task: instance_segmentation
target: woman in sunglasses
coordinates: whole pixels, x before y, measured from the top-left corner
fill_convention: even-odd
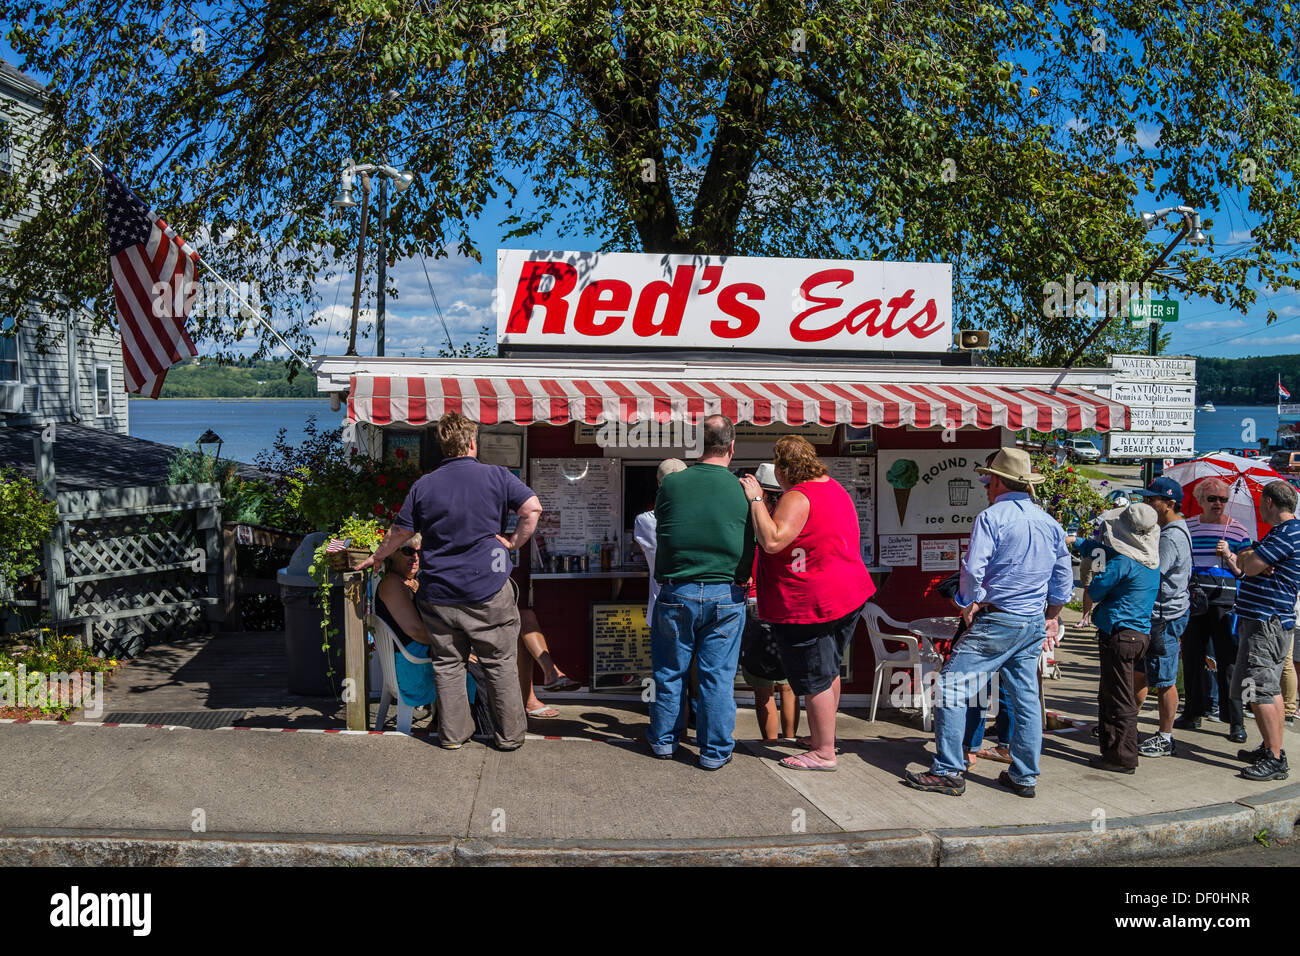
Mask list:
[[[1219,541],[1226,541],[1234,553],[1247,547],[1252,541],[1252,534],[1242,523],[1228,516],[1229,485],[1218,478],[1207,478],[1197,484],[1192,492],[1203,510],[1201,515],[1187,518],[1186,525],[1192,544],[1193,581],[1223,579],[1226,585],[1207,589],[1215,598],[1198,614],[1195,603],[1183,641],[1184,688],[1186,696],[1182,714],[1173,725],[1179,729],[1198,730],[1203,716],[1213,719],[1204,687],[1207,648],[1212,647],[1218,665],[1215,676],[1219,691],[1219,720],[1229,724],[1228,740],[1244,743],[1246,737],[1241,700],[1233,700],[1228,692],[1231,664],[1237,657],[1236,641],[1232,626],[1232,615],[1235,598],[1235,578],[1216,552]]]
[[[424,623],[415,606],[421,537],[417,532],[385,560],[385,573],[376,590],[375,611],[403,644],[408,654],[414,657],[429,658],[431,642]],[[430,664],[413,664],[404,654],[394,654],[397,681],[403,702],[413,707],[420,707],[431,704],[436,698],[433,668]]]

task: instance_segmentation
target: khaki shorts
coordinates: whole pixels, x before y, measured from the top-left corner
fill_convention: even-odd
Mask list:
[[[1239,648],[1230,686],[1230,695],[1248,705],[1255,701],[1270,702],[1274,696],[1281,694],[1281,680],[1283,668],[1288,656],[1292,641],[1292,631],[1282,627],[1279,616],[1274,615],[1264,622],[1238,616],[1238,632]]]

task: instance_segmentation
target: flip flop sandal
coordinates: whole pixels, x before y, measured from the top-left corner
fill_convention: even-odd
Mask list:
[[[1011,764],[1011,758],[1009,754],[1004,755],[993,749],[982,749],[974,754],[976,757],[999,763],[1007,764]]]
[[[532,717],[540,719],[552,719],[560,716],[559,711],[548,705],[543,706],[526,712],[528,717]]]
[[[808,762],[807,753],[784,758],[778,762],[780,766],[793,770],[804,771],[833,772],[837,770],[837,764],[823,765]]]
[[[567,676],[562,676],[550,684],[543,685],[542,689],[547,692],[564,692],[579,689],[582,685],[578,682]]]

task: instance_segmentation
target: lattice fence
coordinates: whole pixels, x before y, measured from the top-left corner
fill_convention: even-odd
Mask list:
[[[214,484],[114,488],[96,492],[63,492],[57,496],[61,521],[46,548],[45,561],[51,616],[62,631],[81,631],[84,639],[100,653],[134,656],[151,644],[197,633],[222,615],[220,493]]]

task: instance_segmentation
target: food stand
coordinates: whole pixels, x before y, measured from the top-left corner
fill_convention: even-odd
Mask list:
[[[541,622],[554,658],[566,672],[594,690],[641,689],[649,652],[644,614],[649,572],[631,534],[636,515],[653,504],[656,466],[664,457],[697,458],[698,421],[717,412],[737,422],[735,471],[770,459],[772,442],[786,433],[804,434],[857,503],[863,554],[887,614],[908,619],[952,611],[933,586],[957,569],[972,523],[987,502],[973,469],[1020,429],[1125,429],[1129,411],[1107,398],[1114,370],[982,367],[976,354],[952,349],[951,267],[942,264],[548,252],[504,250],[498,255],[498,357],[472,360],[329,356],[314,359],[319,391],[345,399],[351,438],[364,453],[379,456],[403,447],[427,471],[441,461],[435,426],[441,415],[454,410],[480,423],[480,459],[512,468],[536,491],[546,512],[514,575]],[[861,704],[871,687],[872,660],[865,629],[860,626],[845,676],[846,704]]]

